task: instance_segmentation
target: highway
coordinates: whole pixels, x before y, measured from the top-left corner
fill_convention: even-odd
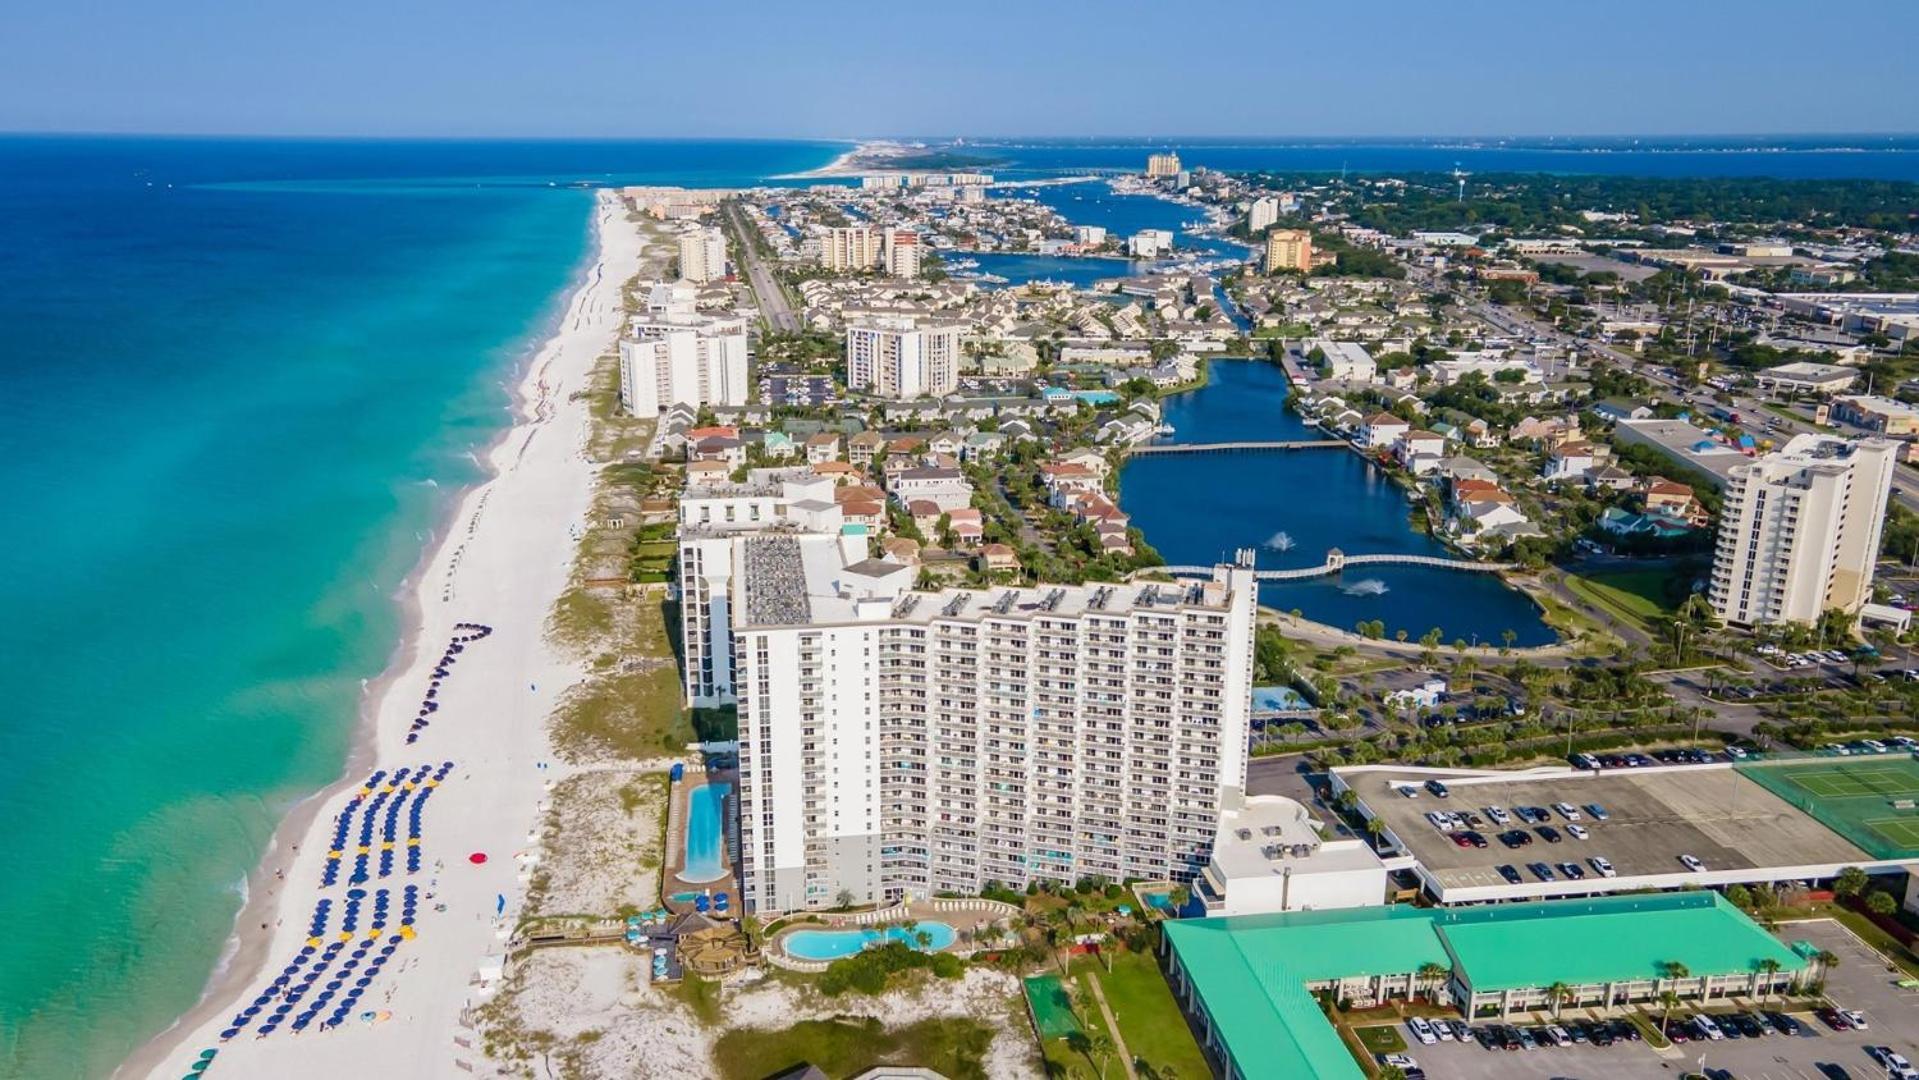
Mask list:
[[[797,332],[800,328],[800,320],[791,307],[784,292],[762,261],[755,241],[757,234],[736,205],[728,203],[726,213],[733,226],[741,263],[757,301],[762,316],[773,330],[780,332]]]

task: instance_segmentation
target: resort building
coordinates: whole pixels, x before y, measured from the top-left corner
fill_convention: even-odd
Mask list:
[[[686,281],[700,284],[722,279],[726,276],[726,247],[723,233],[718,228],[704,227],[682,233],[678,240],[679,276]]]
[[[1266,273],[1285,271],[1308,272],[1312,269],[1313,247],[1310,233],[1304,230],[1292,229],[1275,229],[1267,233],[1263,268]]]
[[[1600,1008],[1655,1005],[1666,992],[1698,1005],[1782,992],[1801,985],[1815,970],[1804,955],[1773,937],[1716,892],[1704,891],[1435,909],[1402,905],[1334,911],[1165,921],[1162,949],[1170,985],[1200,1033],[1202,1044],[1226,1080],[1362,1080],[1362,1070],[1311,994],[1325,991],[1360,1008],[1415,995],[1450,1002],[1469,1020],[1509,1018],[1514,1012],[1550,1008],[1553,988],[1563,988],[1565,1006]]]
[[[748,351],[745,324],[742,319],[684,316],[672,318],[638,318],[630,325],[629,336],[620,342],[619,389],[621,406],[631,415],[650,419],[674,404],[744,407],[752,391],[748,381]]]
[[[961,323],[920,323],[907,318],[879,317],[847,327],[846,378],[848,388],[892,399],[909,399],[926,396],[943,397],[956,391],[963,358],[961,339],[967,328]]]
[[[1778,451],[1729,470],[1708,597],[1719,618],[1740,626],[1793,622],[1811,624],[1833,609],[1856,614],[1871,597],[1871,586],[1897,454],[1897,443],[1875,438],[1854,441],[1812,434],[1796,436]]]
[[[1149,154],[1145,172],[1146,177],[1155,178],[1175,177],[1182,171],[1179,155],[1175,152]]]
[[[1386,902],[1388,870],[1367,841],[1355,838],[1325,840],[1308,808],[1296,800],[1275,794],[1238,799],[1221,814],[1209,864],[1191,887],[1209,915],[1249,915],[1305,910],[1379,906]]]
[[[993,881],[1018,889],[1037,881],[1072,882],[1088,876],[1190,881],[1208,865],[1221,809],[1237,803],[1244,786],[1256,589],[1249,552],[1205,581],[913,591],[917,568],[866,558],[864,538],[764,533],[734,540],[730,608],[738,701],[742,893],[750,910],[763,913],[934,896],[939,893],[977,894]]]
[[[685,697],[688,707],[722,707],[735,702],[731,608],[735,538],[763,533],[849,535],[863,552],[867,530],[844,525],[844,513],[835,498],[836,480],[805,468],[753,470],[746,483],[689,487],[679,502],[679,592]]]
[[[821,239],[821,265],[829,271],[865,270],[882,265],[884,230],[868,227],[832,227]]]
[[[1280,212],[1280,200],[1275,196],[1266,196],[1251,201],[1248,217],[1248,228],[1255,235],[1274,224],[1278,219]]]
[[[882,263],[885,273],[893,277],[911,280],[920,277],[920,238],[918,233],[909,229],[888,229],[883,231],[882,246]]]

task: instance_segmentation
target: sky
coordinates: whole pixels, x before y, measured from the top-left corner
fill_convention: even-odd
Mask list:
[[[36,3],[0,3],[0,131],[295,135],[632,137],[661,136],[851,138],[890,135],[1547,135],[1915,132],[1919,127],[1919,3],[1902,0],[1621,0],[1595,5],[1535,0],[1372,0],[1361,5],[1272,0],[870,2],[730,0],[661,4],[651,0],[344,0],[322,3],[275,0],[90,0]]]

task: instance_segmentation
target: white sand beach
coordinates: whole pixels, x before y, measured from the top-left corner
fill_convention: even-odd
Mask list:
[[[565,775],[549,753],[547,719],[562,691],[582,677],[578,663],[547,644],[543,630],[553,602],[567,586],[577,536],[589,512],[595,471],[582,452],[590,423],[584,391],[596,359],[616,337],[624,318],[620,286],[638,270],[643,241],[616,198],[603,192],[595,207],[599,254],[565,312],[559,329],[532,360],[521,385],[518,423],[489,452],[494,477],[466,494],[440,543],[412,583],[410,635],[390,671],[368,691],[365,741],[341,784],[299,807],[283,827],[253,883],[253,899],[241,913],[226,965],[196,1009],[125,1062],[118,1076],[179,1078],[206,1048],[220,1048],[208,1077],[466,1076],[491,1074],[460,1017],[482,1001],[471,984],[484,957],[502,952],[528,869],[514,856],[528,849],[548,785]],[[337,932],[351,864],[331,889],[319,886],[336,817],[371,770],[454,763],[422,812],[422,871],[372,879],[365,888],[391,890],[397,914],[399,889],[416,883],[422,892],[413,939],[402,942],[340,1027],[295,1033],[285,1021],[272,1034],[258,1038],[259,1018],[230,1042],[219,1040],[238,1010],[259,995],[304,945],[317,898],[333,897],[329,939]],[[404,741],[443,652],[461,622],[489,625],[494,633],[465,647],[438,690],[439,709],[413,746]],[[505,920],[495,921],[496,897],[505,899]],[[473,851],[489,856],[482,866],[468,862]]]

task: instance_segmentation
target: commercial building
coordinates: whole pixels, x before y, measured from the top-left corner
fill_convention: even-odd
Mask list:
[[[1782,991],[1802,984],[1812,970],[1805,958],[1773,937],[1715,892],[1696,892],[1440,909],[1408,906],[1166,921],[1162,949],[1174,994],[1198,1027],[1202,1043],[1227,1080],[1358,1080],[1365,1075],[1311,994],[1320,990],[1362,1006],[1428,993],[1452,1002],[1470,1019],[1509,1017],[1515,1011],[1549,1008],[1552,989],[1563,988],[1563,1002],[1574,1007],[1654,1006],[1666,992],[1702,1004]]]
[[[727,270],[726,247],[723,233],[718,228],[704,227],[682,233],[678,239],[680,277],[689,282],[704,283],[725,278]]]
[[[916,568],[864,558],[864,547],[829,536],[760,534],[735,541],[730,605],[739,709],[741,889],[749,910],[764,913],[956,893],[977,894],[993,881],[1018,889],[1037,881],[1072,882],[1088,876],[1190,881],[1207,865],[1220,812],[1244,790],[1256,587],[1250,553],[1203,581],[913,592]]]
[[[744,321],[738,318],[707,318],[684,316],[676,318],[642,318],[634,320],[619,347],[619,392],[622,407],[633,416],[650,418],[674,404],[727,406],[744,406],[749,398],[747,338]]]
[[[1755,377],[1759,389],[1777,392],[1829,395],[1843,392],[1851,388],[1858,379],[1858,370],[1848,367],[1810,362],[1793,362],[1756,372]]]
[[[1739,451],[1716,440],[1711,433],[1681,419],[1625,419],[1617,422],[1613,434],[1623,444],[1645,446],[1655,450],[1677,463],[1697,470],[1715,487],[1724,487],[1731,471],[1736,467],[1745,465],[1749,460]]]
[[[1870,430],[1893,436],[1908,436],[1919,434],[1919,408],[1899,400],[1877,395],[1853,395],[1834,399],[1831,415],[1839,420]]]
[[[1174,244],[1174,235],[1171,230],[1155,229],[1149,229],[1138,232],[1127,240],[1127,253],[1135,257],[1148,258],[1157,258],[1170,253]]]
[[[956,392],[963,359],[961,339],[967,328],[959,323],[920,323],[906,318],[882,317],[851,325],[847,327],[846,378],[848,388],[894,399],[910,399],[925,396],[939,397]]]
[[[1373,382],[1377,377],[1377,363],[1364,347],[1358,343],[1318,339],[1313,342],[1313,348],[1318,350],[1324,358],[1323,364],[1326,379],[1365,383]]]
[[[1164,178],[1177,176],[1181,170],[1180,156],[1175,152],[1149,154],[1145,174],[1149,178]]]
[[[864,226],[831,227],[821,238],[821,265],[829,271],[856,271],[874,268],[883,265],[883,230]]]
[[[1313,247],[1310,233],[1306,230],[1288,229],[1274,229],[1267,234],[1263,266],[1266,273],[1281,271],[1309,272],[1312,267]]]
[[[1855,614],[1871,597],[1871,585],[1897,454],[1897,443],[1872,437],[1857,442],[1811,434],[1794,436],[1782,449],[1729,470],[1708,597],[1719,618],[1741,627],[1785,622],[1814,623],[1829,609]]]

